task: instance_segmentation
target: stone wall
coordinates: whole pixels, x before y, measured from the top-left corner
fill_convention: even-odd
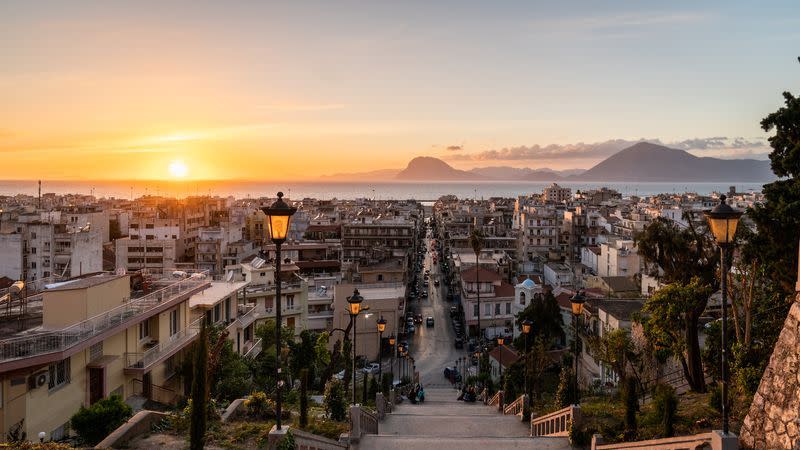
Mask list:
[[[740,439],[743,447],[761,450],[800,450],[800,295],[792,306],[761,381],[741,430]]]

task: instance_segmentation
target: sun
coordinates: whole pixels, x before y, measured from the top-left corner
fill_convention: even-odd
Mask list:
[[[176,178],[185,178],[188,174],[188,167],[183,162],[179,160],[175,160],[170,163],[168,167],[168,172],[169,170],[170,175]]]

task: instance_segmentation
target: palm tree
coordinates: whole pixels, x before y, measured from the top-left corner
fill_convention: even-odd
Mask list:
[[[481,230],[476,227],[469,236],[469,243],[475,253],[476,259],[476,275],[475,279],[477,287],[478,323],[477,332],[479,339],[479,345],[482,340],[480,317],[480,297],[479,274],[479,255],[483,248],[484,244],[484,236]]]

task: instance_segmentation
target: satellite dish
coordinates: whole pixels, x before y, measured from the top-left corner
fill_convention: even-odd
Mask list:
[[[175,271],[173,271],[172,276],[176,278],[185,278],[189,275],[186,272],[177,270]]]
[[[232,271],[228,271],[226,275],[225,281],[231,283],[233,280],[234,276],[234,272]]]
[[[206,275],[203,273],[199,273],[199,272],[197,273],[193,273],[190,277],[190,279],[201,280],[206,278]]]
[[[127,271],[125,267],[120,267],[115,270],[115,274],[118,275],[126,275]]]

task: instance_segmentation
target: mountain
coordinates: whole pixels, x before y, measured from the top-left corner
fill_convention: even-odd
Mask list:
[[[486,178],[481,175],[466,171],[455,169],[445,162],[437,158],[431,157],[416,157],[409,162],[406,168],[398,173],[394,178],[400,180],[481,180]]]
[[[685,151],[645,142],[640,142],[613,155],[581,174],[568,177],[567,181],[597,182],[614,181],[647,182],[763,182],[775,179],[768,161],[745,159],[728,160],[706,157],[697,157]]]
[[[492,167],[474,168],[469,171],[487,178],[499,180],[539,181],[559,181],[566,176],[579,174],[585,171],[581,169],[571,169],[562,171],[558,171],[547,168],[538,169],[524,168],[518,168],[506,166],[490,166]]]
[[[367,180],[374,181],[372,180],[379,181],[394,178],[400,171],[400,169],[381,169],[367,172],[349,173],[340,173],[329,175],[324,175],[319,178],[328,181],[363,181]]]

